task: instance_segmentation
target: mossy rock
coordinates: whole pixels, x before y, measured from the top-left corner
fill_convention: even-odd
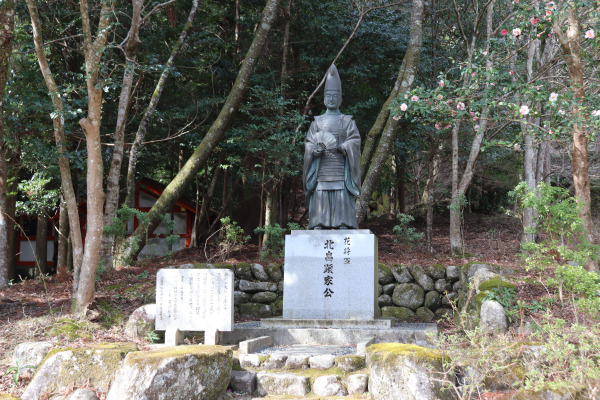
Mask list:
[[[280,296],[271,304],[272,315],[275,316],[281,316],[283,311],[283,298],[284,297]]]
[[[261,318],[265,318],[273,316],[272,310],[270,306],[266,304],[254,303],[246,303],[244,304],[240,304],[240,314],[245,316]]]
[[[413,311],[407,308],[403,307],[384,307],[381,309],[382,313],[382,317],[392,317],[399,321],[409,321],[413,319],[415,315]]]
[[[437,376],[442,371],[443,357],[438,351],[431,349],[410,344],[392,343],[381,343],[369,346],[366,350],[367,365],[370,369],[369,386],[369,391],[374,400],[393,399],[413,400],[428,399],[452,399],[452,393],[448,390],[443,388]]]
[[[249,263],[239,263],[237,264],[236,264],[234,269],[236,281],[241,279],[246,280],[254,280],[254,275],[253,275],[251,267]]]
[[[428,275],[437,280],[437,279],[441,279],[445,278],[446,272],[446,268],[444,265],[440,264],[433,264],[428,267],[427,270]]]
[[[517,290],[517,286],[514,284],[498,277],[496,277],[489,280],[480,283],[478,287],[481,292],[490,290],[496,288],[504,287],[504,288]]]
[[[47,392],[58,392],[68,388],[88,385],[92,387],[103,388],[108,388],[115,378],[124,358],[128,353],[138,350],[137,346],[132,343],[100,343],[84,348],[52,349],[47,355],[22,396],[23,400],[35,399]]]
[[[378,281],[380,285],[384,285],[392,283],[395,281],[394,275],[388,266],[382,263],[378,263]]]
[[[339,356],[335,358],[335,365],[340,369],[345,372],[353,372],[362,369],[366,367],[366,362],[364,356],[356,355],[342,355],[344,356]]]
[[[225,392],[230,380],[233,363],[233,355],[232,351],[221,346],[206,346],[193,345],[187,346],[167,347],[151,351],[138,351],[130,353],[123,362],[123,366],[108,393],[107,400],[135,399],[158,398],[159,393],[162,400],[173,400],[199,398],[208,399],[217,399]]]
[[[425,307],[421,307],[416,310],[415,314],[417,318],[421,321],[426,322],[430,322],[435,318],[435,314],[429,309]]]
[[[283,274],[282,270],[279,265],[278,265],[274,263],[269,263],[266,268],[266,271],[271,281],[275,282],[279,282],[283,280]]]

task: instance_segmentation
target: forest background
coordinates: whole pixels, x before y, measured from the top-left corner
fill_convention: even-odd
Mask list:
[[[362,174],[363,188],[357,207],[358,219],[399,218],[397,233],[408,241],[405,226],[412,217],[425,224],[425,249],[434,254],[432,231],[435,217],[449,220],[448,238],[450,254],[465,254],[462,223],[465,212],[507,213],[522,220],[522,243],[536,244],[554,234],[560,245],[575,232],[570,244],[579,246],[578,261],[589,270],[597,270],[593,217],[597,214],[598,147],[594,139],[600,123],[600,101],[598,85],[599,3],[595,1],[381,1],[232,0],[226,1],[171,0],[162,2],[105,0],[96,2],[7,0],[0,2],[0,94],[3,98],[0,129],[0,289],[17,279],[11,258],[19,215],[38,215],[37,236],[43,236],[44,221],[61,209],[57,273],[73,272],[73,313],[84,314],[94,297],[94,284],[98,267],[119,267],[133,261],[148,237],[180,197],[194,200],[197,205],[193,244],[202,247],[208,239],[223,244],[231,232],[236,242],[251,234],[263,251],[292,223],[305,224],[301,174],[304,134],[313,116],[323,112],[320,89],[329,65],[335,61],[343,81],[343,113],[353,115],[363,138]],[[528,193],[542,199],[543,184],[566,189],[559,196],[574,195],[577,219],[568,232],[552,230],[540,204],[525,200]],[[133,235],[119,233],[117,221],[130,219],[135,180],[145,176],[166,185],[165,191]],[[85,241],[81,236],[78,204],[86,201]]]

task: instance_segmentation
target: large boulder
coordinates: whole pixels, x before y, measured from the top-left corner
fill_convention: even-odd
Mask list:
[[[42,361],[52,347],[52,343],[47,341],[42,341],[40,342],[26,342],[18,344],[14,349],[13,358],[13,365],[22,369],[25,367],[34,371]]]
[[[410,283],[406,283],[397,285],[393,293],[392,299],[394,304],[398,306],[407,308],[414,311],[422,305],[424,301],[424,297],[425,293],[422,287],[416,284]]]
[[[414,345],[395,343],[382,343],[369,346],[366,351],[367,362],[371,370],[368,386],[371,394],[375,400],[387,400],[391,399],[418,400],[451,399],[451,393],[442,388],[442,384],[438,381],[439,377],[434,375],[434,371],[440,372],[442,367],[442,357],[440,353],[434,350]]]
[[[235,392],[253,394],[256,388],[256,372],[250,371],[239,371],[233,370],[231,373],[231,378],[229,384],[229,388]]]
[[[155,329],[156,313],[156,304],[148,304],[138,308],[132,313],[127,322],[124,330],[126,336],[133,339],[144,338]]]
[[[230,381],[232,368],[232,351],[221,346],[207,346],[192,345],[188,346],[166,347],[151,351],[141,352],[133,352],[128,354],[118,375],[110,389],[106,400],[142,400],[159,399],[163,400],[196,399],[218,399],[226,390]]]
[[[393,306],[393,302],[391,297],[390,296],[386,294],[383,294],[378,297],[378,303],[379,307],[382,307]]]
[[[458,267],[453,265],[451,265],[446,267],[446,276],[449,280],[454,281],[455,281],[459,280],[460,276],[460,271]]]
[[[429,276],[421,266],[417,265],[411,265],[409,268],[411,274],[415,280],[425,291],[429,291],[434,290],[434,283],[433,279]]]
[[[45,393],[59,392],[65,389],[75,387],[87,385],[102,389],[107,389],[115,378],[125,356],[129,353],[137,350],[137,345],[126,343],[110,343],[106,344],[98,344],[85,348],[57,349],[50,351],[25,391],[22,396],[22,400],[39,400]]]

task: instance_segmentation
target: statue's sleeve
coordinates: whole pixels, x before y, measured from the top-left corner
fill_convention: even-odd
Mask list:
[[[346,152],[347,167],[346,170],[346,186],[353,195],[358,196],[360,193],[361,184],[360,161],[361,138],[354,120],[351,116],[346,116],[347,120],[347,124],[344,124],[346,131],[346,140],[342,145]]]
[[[317,176],[319,161],[319,159],[314,159],[313,152],[317,145],[314,140],[314,136],[318,129],[316,121],[313,121],[308,131],[305,142],[305,146],[303,170],[303,184],[307,202],[308,203],[310,193],[315,190],[317,183]]]

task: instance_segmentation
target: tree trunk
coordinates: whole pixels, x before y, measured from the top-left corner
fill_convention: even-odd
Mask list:
[[[127,177],[127,193],[125,203],[130,208],[134,208],[135,184],[135,178],[137,161],[144,137],[146,133],[148,124],[158,104],[167,79],[174,63],[175,58],[182,46],[193,24],[194,19],[198,6],[198,0],[193,0],[188,19],[180,35],[177,43],[173,48],[159,79],[148,106],[145,111],[137,130],[134,142],[130,149]]]
[[[139,31],[141,23],[141,12],[144,4],[144,0],[132,0],[133,8],[130,29],[127,36],[127,40],[123,48],[125,55],[126,63],[123,74],[121,91],[119,100],[116,125],[114,135],[114,141],[113,152],[110,167],[106,181],[106,188],[107,192],[104,213],[104,224],[108,225],[116,214],[118,206],[120,189],[119,180],[121,175],[121,171],[124,148],[124,135],[132,89],[137,55],[137,50],[141,42],[139,38]],[[113,242],[113,238],[104,236],[103,239],[103,252],[105,257],[110,257]],[[108,265],[112,265],[111,260],[107,260]]]
[[[379,179],[384,164],[388,158],[393,144],[399,122],[390,117],[388,111],[387,121],[384,128],[378,143],[376,152],[372,156],[368,170],[364,176],[360,195],[357,201],[357,219],[360,224],[365,219],[368,208],[368,203]],[[397,93],[403,93],[409,90],[415,78],[419,62],[422,44],[423,30],[424,4],[424,0],[413,0],[410,27],[409,45],[405,54],[399,76],[400,83]],[[364,153],[361,159],[361,168],[363,163]],[[376,120],[376,124],[382,122]]]
[[[396,153],[395,157],[396,165],[396,172],[398,209],[398,213],[405,213],[406,211],[406,164],[404,159],[401,159]]]
[[[489,107],[485,106],[482,110],[480,117],[480,127],[476,132],[471,144],[471,148],[468,160],[459,182],[458,179],[458,135],[460,127],[460,121],[457,122],[453,128],[452,135],[452,194],[450,207],[450,253],[454,255],[460,255],[464,254],[464,250],[461,226],[462,212],[464,199],[473,177],[475,164],[479,156],[482,142],[487,128]],[[493,27],[493,9],[495,0],[491,0],[487,5],[487,39],[488,47],[492,37]],[[470,45],[465,43],[468,55],[467,64],[470,68],[477,37],[477,30],[473,35]],[[486,68],[488,71],[492,69],[492,53],[486,59]],[[465,73],[463,83],[465,87],[468,83],[468,76],[470,75]]]
[[[35,0],[25,0],[30,13],[35,49],[38,62],[53,104],[54,111],[56,115],[53,119],[53,130],[58,152],[58,161],[61,177],[61,183],[63,194],[66,200],[69,220],[74,274],[73,284],[74,292],[78,289],[79,278],[83,257],[83,246],[77,200],[73,184],[68,158],[67,159],[66,137],[64,131],[64,119],[62,116],[64,112],[64,106],[60,94],[49,65],[45,53],[43,40],[41,34],[42,30],[41,23]]]
[[[64,199],[61,199],[60,205],[59,218],[58,241],[57,268],[57,275],[66,275],[68,272],[68,240],[69,230],[67,208]]]
[[[426,221],[426,245],[427,251],[433,254],[434,251],[433,246],[433,220],[434,198],[434,186],[438,173],[441,154],[443,149],[442,142],[438,145],[434,137],[430,137],[428,161],[428,176],[423,200],[427,206]]]
[[[9,209],[9,203],[8,199],[9,187],[8,177],[9,173],[7,161],[8,153],[4,138],[7,136],[4,124],[4,113],[3,102],[1,101],[4,97],[12,51],[12,42],[14,30],[14,21],[16,0],[8,0],[3,2],[0,8],[0,290],[7,287],[10,280],[11,260],[11,253],[9,237],[12,233]]]
[[[109,28],[114,0],[103,2],[97,29],[97,36],[93,39],[89,15],[88,4],[87,0],[80,0],[80,12],[84,36],[83,47],[85,62],[88,103],[87,117],[82,118],[79,123],[86,137],[87,161],[87,174],[86,178],[87,194],[87,214],[85,246],[78,286],[73,298],[71,308],[72,313],[79,317],[84,317],[90,304],[94,299],[96,271],[100,260],[100,252],[103,229],[103,212],[104,202],[103,179],[103,163],[100,136],[100,129],[102,113],[102,83],[98,79],[101,59],[105,46]]]
[[[240,105],[256,64],[259,58],[266,39],[276,15],[279,0],[268,0],[255,33],[253,41],[246,55],[236,80],[219,114],[202,141],[171,183],[167,186],[148,214],[150,221],[149,232],[153,231],[160,222],[162,214],[168,211],[179,198],[184,190],[192,181],[197,173],[206,163],[211,154],[224,135],[236,112]],[[130,239],[131,243],[135,242],[139,244],[138,249],[130,245],[125,251],[125,256],[129,259],[134,259],[139,253],[146,241],[146,230],[138,228]]]
[[[591,212],[591,198],[589,172],[588,141],[584,124],[573,123],[573,151],[572,162],[573,178],[576,201],[579,206],[579,216],[582,222],[584,232],[581,238],[582,241],[594,245],[593,227],[594,229]],[[583,66],[581,56],[580,34],[581,30],[579,16],[575,13],[579,10],[570,4],[568,11],[568,28],[566,34],[562,31],[558,17],[554,19],[553,31],[558,36],[571,81],[571,86],[574,93],[574,100],[572,104],[571,111],[574,120],[583,119],[581,114],[580,107],[585,104],[585,93],[583,77]],[[590,260],[586,266],[588,270],[598,271],[598,265],[596,261]]]
[[[47,238],[48,234],[48,219],[46,215],[42,213],[37,215],[36,240],[36,252],[35,250],[36,267],[34,271],[34,276],[45,276],[47,272],[47,246],[48,242]]]

